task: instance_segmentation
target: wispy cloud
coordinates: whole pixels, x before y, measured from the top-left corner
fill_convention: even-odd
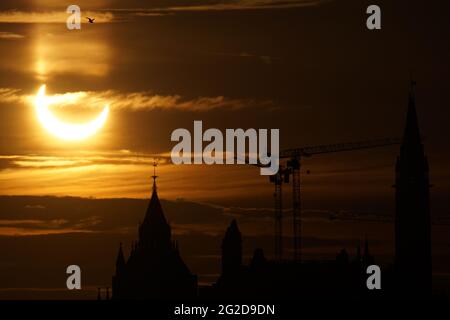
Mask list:
[[[111,101],[111,107],[117,109],[142,110],[165,109],[175,109],[189,111],[206,111],[216,109],[228,109],[232,110],[250,107],[271,106],[271,101],[258,101],[251,99],[237,99],[227,98],[223,96],[205,97],[199,97],[194,99],[188,100],[179,95],[163,95],[153,94],[149,92],[139,92],[124,94],[113,91],[107,91],[105,92],[98,92],[80,93],[87,99],[86,104],[95,106],[102,103],[102,101]]]
[[[20,93],[21,90],[17,89],[7,88],[0,88],[0,102],[7,103],[11,103],[24,101]]]
[[[26,209],[35,210],[44,210],[46,207],[42,205],[36,204],[30,204],[25,206]]]
[[[105,91],[90,91],[70,92],[62,94],[49,95],[48,97],[51,104],[62,108],[76,104],[85,108],[101,108],[108,103],[113,110],[125,110],[140,111],[160,109],[171,109],[200,112],[216,109],[226,109],[233,110],[252,107],[260,107],[273,108],[273,103],[267,100],[262,101],[251,99],[239,99],[227,98],[223,96],[205,97],[199,97],[192,99],[185,99],[179,95],[164,95],[154,94],[150,92],[141,92],[123,93],[111,90]],[[8,88],[0,88],[0,103],[4,102],[9,103],[13,102],[32,103],[34,96],[20,94],[19,90]]]
[[[66,23],[66,21],[69,16],[65,11],[61,10],[62,11],[48,11],[44,12],[34,11],[6,11],[0,12],[0,23]],[[103,12],[97,11],[93,12],[89,12],[85,11],[87,12],[83,12],[83,16],[95,16],[95,23],[103,23],[112,22],[115,16],[110,12]],[[88,21],[83,18],[81,23],[85,23]]]
[[[108,23],[116,21],[128,20],[134,16],[151,17],[169,15],[177,12],[192,11],[216,11],[239,10],[256,10],[280,8],[291,8],[315,6],[333,0],[219,0],[215,1],[176,1],[153,3],[141,4],[135,8],[131,8],[117,6],[102,10],[90,11],[82,11],[83,16],[82,23],[88,23],[83,17],[90,16],[95,17],[95,23]],[[0,23],[65,23],[68,15],[64,10],[37,11],[13,10],[0,12]]]
[[[9,32],[0,31],[0,39],[7,40],[19,40],[25,38],[25,36],[20,34]]]
[[[99,165],[137,165],[150,166],[157,158],[159,166],[168,163],[169,159],[167,155],[159,154],[155,154],[133,153],[127,150],[121,150],[116,152],[80,152],[76,155],[57,154],[53,155],[0,155],[0,170],[5,169],[56,169],[85,167]]]
[[[91,233],[95,231],[88,229],[101,223],[101,220],[96,217],[91,217],[72,223],[65,219],[41,220],[34,219],[32,220],[29,219],[17,220],[0,219],[0,236],[19,236],[42,235],[56,234],[77,233]]]

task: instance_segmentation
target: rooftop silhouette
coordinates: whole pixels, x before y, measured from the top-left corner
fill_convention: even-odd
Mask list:
[[[197,278],[189,270],[180,257],[177,243],[171,241],[171,228],[166,219],[158,197],[156,182],[157,176],[154,170],[152,193],[143,223],[139,227],[139,240],[133,245],[130,257],[126,260],[120,243],[116,264],[116,274],[113,278],[113,299],[133,299],[191,297],[198,297],[203,299],[240,298],[262,298],[266,297],[287,299],[308,298],[352,298],[395,297],[400,295],[426,296],[431,294],[431,228],[430,221],[428,164],[421,140],[416,108],[415,83],[411,83],[404,134],[395,169],[395,198],[396,202],[395,225],[395,259],[394,264],[382,267],[383,290],[368,290],[366,284],[367,276],[367,267],[376,263],[375,257],[370,253],[369,240],[365,237],[363,249],[358,242],[353,257],[343,248],[336,256],[335,260],[317,261],[266,259],[263,248],[257,248],[247,266],[243,261],[243,237],[239,229],[238,223],[234,218],[224,233],[221,249],[221,274],[213,285],[197,288]]]
[[[157,194],[156,177],[154,173],[153,180],[153,188],[151,197],[144,220],[139,227],[139,239],[133,246],[129,257],[126,261],[120,244],[116,264],[116,273],[112,279],[112,299],[159,299],[179,297],[185,298],[197,296],[197,277],[192,274],[180,256],[177,242],[171,240],[171,228],[165,217]]]

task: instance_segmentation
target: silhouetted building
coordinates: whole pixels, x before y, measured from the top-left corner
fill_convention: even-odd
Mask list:
[[[311,298],[355,298],[420,296],[431,294],[431,228],[429,202],[429,188],[428,165],[421,140],[416,111],[414,87],[413,83],[410,95],[405,129],[399,157],[397,158],[396,171],[395,263],[382,271],[382,290],[368,290],[366,283],[368,266],[375,264],[375,260],[369,250],[369,243],[366,237],[363,248],[358,244],[354,257],[350,257],[346,250],[342,249],[336,256],[336,260],[308,261],[287,261],[266,259],[262,249],[256,249],[248,265],[243,264],[242,236],[236,220],[232,221],[225,233],[222,243],[222,272],[216,283],[211,286],[202,287],[199,293],[202,299],[243,298],[267,298],[288,299]],[[171,240],[171,229],[165,218],[158,198],[156,186],[156,175],[154,175],[153,191],[144,221],[139,227],[139,240],[133,244],[130,256],[126,261],[120,244],[116,265],[116,274],[113,278],[113,299],[131,299],[193,297],[197,296],[197,278],[189,270],[180,257],[177,244]]]
[[[171,228],[166,220],[157,194],[156,181],[156,176],[153,176],[154,180],[152,194],[143,223],[139,227],[139,240],[134,244],[129,258],[126,262],[120,245],[116,263],[116,273],[112,280],[112,299],[158,299],[195,297],[197,293],[197,277],[190,272],[180,256],[177,243],[171,240]]]
[[[230,298],[258,298],[295,299],[302,297],[307,298],[335,298],[350,297],[359,298],[374,294],[368,292],[365,281],[367,277],[366,270],[367,266],[374,263],[374,259],[369,252],[369,245],[366,239],[362,255],[358,245],[357,253],[351,261],[345,249],[336,256],[336,260],[312,261],[286,261],[269,260],[265,258],[263,250],[259,248],[255,250],[248,266],[242,263],[242,237],[235,219],[233,220],[225,233],[222,244],[222,272],[218,280],[212,287],[202,291],[201,298],[213,298],[217,299]]]
[[[395,228],[395,266],[397,287],[405,293],[415,295],[430,294],[432,273],[431,264],[431,229],[429,199],[429,169],[420,134],[416,110],[415,83],[412,83],[406,120],[406,125],[400,151],[396,165],[396,205]]]

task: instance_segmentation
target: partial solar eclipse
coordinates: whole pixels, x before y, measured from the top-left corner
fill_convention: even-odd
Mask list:
[[[94,119],[86,123],[78,124],[65,123],[56,117],[49,109],[50,102],[45,93],[46,91],[46,86],[42,84],[37,94],[34,101],[36,114],[39,121],[44,128],[51,134],[63,140],[70,141],[80,141],[92,136],[102,128],[108,118],[109,110],[109,106],[106,105],[100,114]]]

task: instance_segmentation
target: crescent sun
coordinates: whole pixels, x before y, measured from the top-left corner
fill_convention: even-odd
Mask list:
[[[85,139],[95,134],[105,123],[108,117],[109,111],[109,107],[107,104],[100,114],[94,119],[86,123],[78,124],[74,124],[66,123],[60,120],[54,115],[51,112],[48,108],[50,104],[46,95],[46,86],[42,84],[37,94],[34,101],[36,114],[39,121],[46,130],[53,135],[61,139],[69,141],[77,141]]]

